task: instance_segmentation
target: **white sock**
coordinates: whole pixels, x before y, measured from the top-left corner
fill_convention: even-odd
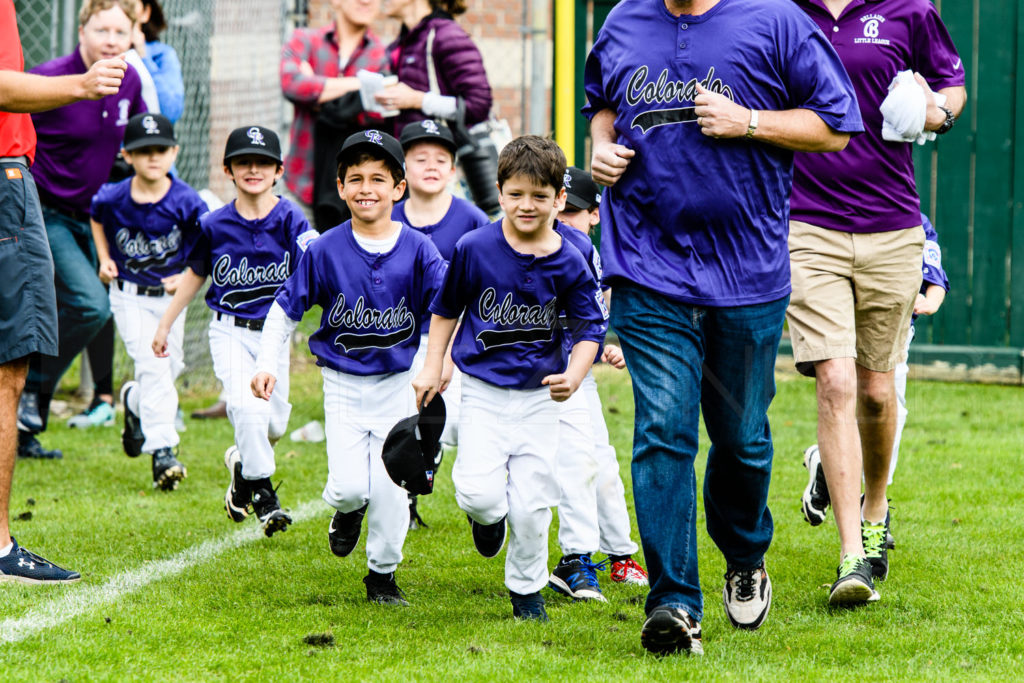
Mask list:
[[[5,547],[0,549],[0,557],[4,557],[8,556],[13,549],[13,541]]]
[[[125,398],[130,410],[137,415],[140,413],[140,398],[139,387],[136,385],[129,390]]]

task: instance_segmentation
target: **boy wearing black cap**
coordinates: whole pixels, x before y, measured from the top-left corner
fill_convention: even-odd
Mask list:
[[[230,519],[239,523],[247,517],[250,504],[267,536],[287,528],[292,520],[281,508],[270,478],[276,470],[273,446],[286,429],[291,407],[288,401],[289,350],[286,345],[274,359],[275,368],[284,381],[272,403],[256,400],[247,387],[254,371],[260,333],[268,310],[279,287],[294,270],[303,252],[316,236],[299,207],[273,193],[274,185],[283,173],[279,141],[275,131],[255,125],[235,129],[228,137],[224,159],[225,172],[235,184],[237,199],[201,218],[199,236],[187,256],[187,268],[152,340],[153,353],[162,358],[168,354],[167,336],[174,322],[210,276],[211,280],[205,300],[213,312],[209,330],[210,348],[215,373],[227,392],[227,412],[235,431],[235,443],[224,453],[231,480],[223,501]]]
[[[391,480],[382,461],[382,447],[391,427],[414,411],[410,389],[412,361],[419,343],[423,316],[443,277],[445,263],[429,238],[391,218],[393,206],[405,190],[403,151],[396,138],[373,129],[348,136],[338,155],[338,189],[353,218],[327,231],[313,243],[277,296],[268,314],[251,387],[254,396],[273,402],[287,378],[273,364],[303,314],[315,305],[322,309],[320,329],[309,338],[309,347],[323,370],[328,478],[322,497],[335,511],[328,532],[330,549],[341,558],[351,553],[358,540],[364,515],[368,526],[366,546],[368,573],[364,580],[368,600],[387,605],[408,605],[394,578],[410,522],[406,492]]]
[[[187,250],[197,237],[199,217],[207,208],[194,189],[169,173],[179,150],[170,121],[159,114],[144,113],[133,116],[126,125],[122,156],[135,172],[130,178],[102,186],[91,202],[91,226],[99,263],[99,277],[109,288],[110,307],[119,333],[135,366],[135,380],[125,383],[121,395],[125,410],[125,428],[122,439],[125,452],[133,458],[144,452],[152,455],[153,486],[166,490],[174,489],[187,472],[174,453],[180,439],[174,425],[178,402],[174,381],[183,368],[183,319],[171,328],[168,358],[155,358],[147,345],[181,278]]]

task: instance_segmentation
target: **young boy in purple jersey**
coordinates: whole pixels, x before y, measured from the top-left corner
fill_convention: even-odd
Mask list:
[[[282,510],[271,479],[276,469],[273,447],[286,429],[291,407],[288,401],[289,348],[285,346],[274,359],[281,381],[272,402],[257,401],[249,389],[249,381],[255,371],[260,335],[267,313],[280,286],[290,276],[310,242],[317,237],[298,206],[272,192],[283,171],[278,135],[270,129],[254,125],[234,129],[228,137],[224,158],[225,172],[237,188],[237,199],[201,218],[199,235],[187,258],[188,269],[182,274],[174,297],[163,316],[152,342],[153,352],[160,357],[167,355],[167,337],[173,323],[210,276],[206,302],[214,314],[209,327],[210,346],[215,373],[227,392],[227,413],[235,431],[235,443],[225,451],[225,464],[230,473],[230,483],[223,499],[228,516],[237,523],[247,518],[250,504],[267,536],[287,529],[292,519]]]
[[[178,402],[174,381],[184,368],[183,347],[184,317],[174,322],[169,333],[168,354],[160,359],[152,354],[146,342],[153,338],[159,321],[172,300],[185,265],[185,256],[197,237],[199,216],[206,212],[206,205],[195,190],[169,173],[179,151],[171,122],[160,114],[137,114],[128,121],[121,155],[134,170],[134,176],[102,187],[91,202],[91,226],[99,263],[99,278],[109,286],[110,307],[118,330],[135,367],[135,380],[126,383],[120,392],[126,418],[122,441],[126,455],[134,458],[144,452],[152,455],[153,486],[172,491],[186,471],[174,455],[180,439],[174,425]]]
[[[593,599],[604,601],[597,579],[596,570],[605,568],[606,562],[594,564],[590,558],[598,551],[605,553],[611,565],[612,582],[646,586],[648,582],[647,573],[631,557],[639,548],[630,537],[631,526],[615,449],[611,446],[594,375],[588,371],[579,391],[561,405],[557,473],[560,490],[559,515],[559,544],[564,554],[549,578],[549,586],[576,599]],[[602,278],[600,258],[590,238],[590,232],[598,223],[601,192],[588,172],[576,167],[569,167],[565,175],[566,203],[558,217],[557,229],[584,253],[598,282]],[[621,370],[626,365],[620,347],[608,344],[594,362],[604,361]]]
[[[428,119],[404,126],[399,140],[404,151],[409,198],[394,205],[392,218],[421,232],[432,240],[445,260],[450,259],[456,243],[467,231],[491,223],[487,215],[473,203],[453,195],[447,188],[455,173],[456,152],[457,146],[450,130],[445,124]],[[458,405],[461,389],[461,375],[456,369],[445,392],[447,416],[442,442],[450,448],[457,444]],[[421,342],[413,363],[414,376],[422,369],[426,354],[430,317],[429,311],[424,311],[421,332]],[[416,508],[416,496],[410,495],[410,525],[413,530],[422,521]]]
[[[364,580],[368,601],[389,605],[408,605],[394,578],[410,522],[406,491],[391,481],[382,461],[382,447],[391,427],[414,411],[409,387],[423,313],[438,289],[446,264],[428,237],[392,219],[393,205],[405,191],[402,147],[393,137],[374,129],[349,135],[338,154],[338,189],[353,218],[323,234],[308,250],[270,308],[251,387],[255,397],[272,401],[284,379],[273,363],[303,314],[314,306],[322,308],[320,329],[310,337],[309,346],[322,369],[329,472],[322,498],[335,510],[329,529],[329,544],[333,554],[344,558],[355,548],[365,516],[368,529],[366,548],[368,572]]]
[[[582,255],[553,228],[564,191],[565,156],[552,140],[526,135],[507,144],[498,160],[498,187],[505,218],[467,233],[456,245],[442,288],[431,304],[432,317],[426,364],[413,383],[419,405],[424,405],[445,388],[451,371],[443,361],[460,316],[462,320],[452,350],[453,361],[464,373],[459,430],[459,450],[452,474],[458,504],[468,515],[476,548],[484,557],[495,557],[505,542],[507,517],[510,538],[504,574],[516,618],[546,621],[547,616],[540,590],[547,582],[547,537],[552,507],[559,501],[554,461],[558,439],[558,404],[574,394],[592,363],[607,327],[602,294]],[[573,344],[567,367],[562,335],[571,333]],[[559,324],[559,312],[566,313],[568,331]]]

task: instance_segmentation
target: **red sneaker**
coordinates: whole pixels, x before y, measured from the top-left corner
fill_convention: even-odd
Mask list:
[[[612,563],[610,575],[613,582],[623,583],[629,585],[648,586],[648,576],[645,570],[631,558],[626,559]]]

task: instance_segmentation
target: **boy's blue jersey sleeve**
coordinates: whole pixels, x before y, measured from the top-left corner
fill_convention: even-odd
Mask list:
[[[313,250],[306,250],[299,258],[298,262],[292,273],[278,291],[275,300],[281,307],[289,318],[293,320],[301,320],[304,313],[319,301],[319,281],[316,275],[316,262],[318,257]]]
[[[921,213],[922,223],[925,234],[925,243],[923,253],[922,276],[923,280],[921,290],[923,294],[929,285],[937,285],[942,287],[948,292],[950,288],[948,278],[942,266],[941,248],[938,242],[937,232],[927,216]]]
[[[467,301],[465,297],[465,281],[467,262],[466,256],[462,241],[456,244],[450,263],[441,275],[441,280],[436,293],[429,307],[431,313],[447,318],[456,319],[460,317],[466,307]]]

